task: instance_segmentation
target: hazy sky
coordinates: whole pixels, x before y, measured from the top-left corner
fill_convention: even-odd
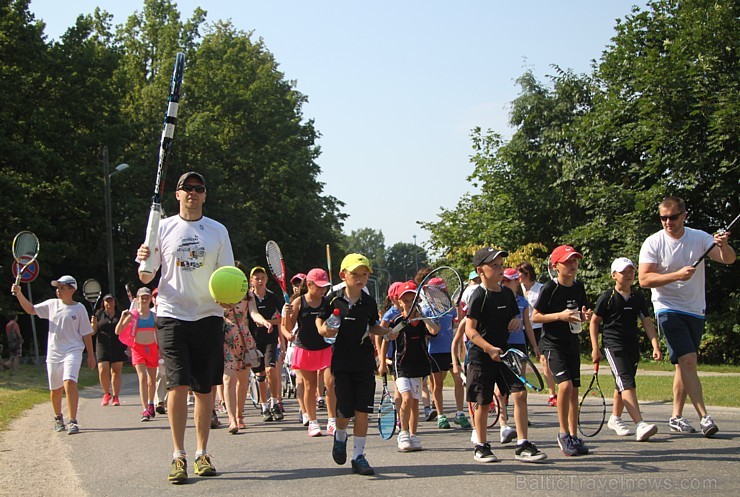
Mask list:
[[[509,136],[512,132],[508,125],[509,104],[519,93],[514,81],[529,67],[541,81],[552,72],[551,63],[580,72],[589,72],[592,60],[598,59],[614,34],[615,19],[627,16],[632,5],[646,2],[616,0],[528,1],[472,0],[468,1],[406,0],[365,2],[346,0],[234,1],[182,0],[176,3],[184,19],[189,18],[197,5],[208,11],[208,21],[230,19],[236,27],[262,37],[288,80],[296,81],[297,89],[310,99],[304,110],[304,118],[314,118],[322,153],[318,160],[326,192],[346,202],[345,232],[366,227],[382,230],[387,246],[400,242],[424,242],[429,236],[415,222],[435,220],[440,208],[453,208],[464,193],[472,190],[466,178],[472,172],[470,130],[477,126]],[[74,0],[32,0],[31,11],[46,23],[46,35],[57,40],[80,14],[92,13],[96,5],[114,15],[114,24],[122,24],[131,13],[142,9],[143,1]]]

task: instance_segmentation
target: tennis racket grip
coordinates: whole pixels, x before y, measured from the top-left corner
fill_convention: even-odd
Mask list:
[[[20,284],[21,276],[22,278],[22,273],[25,269],[25,267],[21,267],[19,263],[18,265],[18,273],[15,279],[15,281],[14,285],[17,286]],[[14,292],[12,292],[12,295],[14,296],[17,294]]]
[[[144,244],[149,248],[150,255],[147,259],[140,262],[139,268],[139,272],[144,273],[153,273],[155,264],[153,259],[161,216],[161,207],[159,203],[152,203],[146,231]]]

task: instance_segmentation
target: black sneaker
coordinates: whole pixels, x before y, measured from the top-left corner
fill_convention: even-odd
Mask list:
[[[569,456],[575,456],[579,454],[574,445],[572,437],[568,433],[562,434],[558,433],[557,439],[558,445],[564,455]]]
[[[215,410],[212,410],[212,413],[210,425],[211,429],[216,429],[220,427],[221,425],[218,415]]]
[[[268,409],[263,411],[262,412],[262,421],[265,422],[271,422],[274,420],[273,417],[272,412]]]
[[[185,483],[188,477],[187,474],[187,460],[183,457],[178,457],[172,461],[170,471],[168,475],[168,481],[174,484],[178,484]]]
[[[278,404],[271,409],[272,416],[275,421],[279,421],[284,419],[284,415],[281,408],[279,404]]]
[[[317,406],[316,404],[317,409],[325,410],[327,408],[325,400],[322,398],[321,398],[317,400]]]
[[[437,413],[436,409],[430,409],[428,413],[426,413],[425,421],[429,422],[435,420],[437,417]],[[425,410],[426,412],[426,407]]]
[[[374,470],[369,464],[367,460],[364,455],[361,455],[351,461],[352,471],[357,474],[368,476],[374,475]]]
[[[162,415],[166,414],[166,409],[163,403],[161,401],[156,407],[155,409],[156,413]]]
[[[474,459],[479,462],[491,463],[492,462],[497,462],[498,460],[491,450],[489,442],[484,444],[476,444],[474,451]]]
[[[332,451],[332,457],[336,464],[342,465],[346,463],[347,453],[346,449],[347,443],[347,438],[343,441],[338,441],[335,433]]]
[[[573,445],[579,456],[580,455],[585,455],[589,454],[589,450],[587,446],[585,444],[583,440],[577,437],[571,437]]]
[[[515,459],[520,461],[529,462],[538,462],[543,460],[547,458],[546,454],[538,450],[535,445],[528,441],[525,441],[524,443],[517,446],[515,453]]]

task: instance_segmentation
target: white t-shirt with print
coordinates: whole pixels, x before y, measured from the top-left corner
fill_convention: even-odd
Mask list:
[[[157,308],[157,316],[175,318],[185,321],[195,321],[211,316],[223,316],[223,308],[215,302],[209,291],[208,285],[211,274],[221,266],[234,266],[233,253],[227,229],[220,223],[205,216],[196,221],[187,221],[176,215],[160,221],[159,234],[154,256],[155,271],[161,267],[161,275],[158,289]]]
[[[535,281],[528,292],[522,283],[521,290],[529,304],[529,312],[530,322],[533,329],[538,329],[542,328],[542,323],[537,323],[531,322],[532,313],[535,305],[539,297],[543,284],[539,282]]]
[[[713,236],[703,231],[685,227],[684,235],[679,239],[672,238],[662,230],[648,237],[643,244],[639,257],[639,263],[650,263],[657,264],[657,272],[661,274],[671,273],[694,263],[714,242]],[[656,314],[662,311],[677,311],[703,318],[706,310],[705,297],[705,266],[703,261],[697,266],[694,274],[690,280],[673,282],[660,287],[651,289],[653,306]]]
[[[69,305],[65,304],[57,297],[34,305],[35,313],[41,318],[49,320],[49,328],[47,346],[47,363],[56,363],[63,362],[66,356],[71,353],[81,352],[86,347],[82,337],[94,333],[86,309],[83,304],[77,302]]]

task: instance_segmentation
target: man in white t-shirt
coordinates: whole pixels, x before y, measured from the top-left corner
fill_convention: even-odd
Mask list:
[[[234,258],[227,228],[214,220],[203,216],[203,205],[206,199],[205,179],[200,173],[190,171],[179,177],[175,194],[179,204],[179,215],[161,220],[154,253],[154,271],[150,273],[139,272],[139,277],[143,284],[150,283],[161,266],[161,275],[158,286],[157,313],[157,326],[160,349],[167,375],[167,411],[173,440],[174,452],[168,480],[175,484],[187,482],[187,463],[184,442],[188,411],[187,403],[188,389],[192,389],[195,395],[195,424],[196,434],[195,473],[201,476],[213,476],[217,474],[206,450],[210,431],[213,403],[212,387],[222,383],[224,364],[223,354],[224,334],[223,308],[211,297],[208,287],[211,274],[221,266],[234,266]],[[137,252],[137,260],[145,260],[151,256],[148,247],[142,243]]]
[[[50,283],[56,288],[56,294],[58,298],[50,299],[35,305],[28,301],[23,294],[19,285],[13,285],[11,290],[26,313],[49,320],[49,328],[46,361],[51,401],[54,412],[54,430],[60,432],[65,430],[62,412],[62,402],[63,390],[66,395],[68,413],[67,434],[80,433],[77,418],[79,395],[77,384],[83,356],[83,349],[87,351],[88,366],[93,370],[98,366],[93,349],[92,338],[93,330],[84,305],[74,300],[73,296],[77,288],[77,282],[72,276],[66,275]]]
[[[702,433],[707,437],[714,435],[719,429],[707,413],[703,398],[702,387],[697,371],[697,354],[704,328],[705,314],[704,262],[694,264],[709,249],[708,258],[724,264],[732,264],[736,258],[735,252],[729,244],[727,233],[710,234],[684,226],[686,210],[684,201],[677,197],[668,197],[659,204],[659,216],[664,229],[647,238],[643,244],[639,258],[639,282],[642,288],[651,288],[656,319],[659,329],[665,336],[671,362],[675,365],[673,411],[669,423],[671,431],[692,433],[696,431],[682,414],[687,394],[701,418],[700,422]]]

